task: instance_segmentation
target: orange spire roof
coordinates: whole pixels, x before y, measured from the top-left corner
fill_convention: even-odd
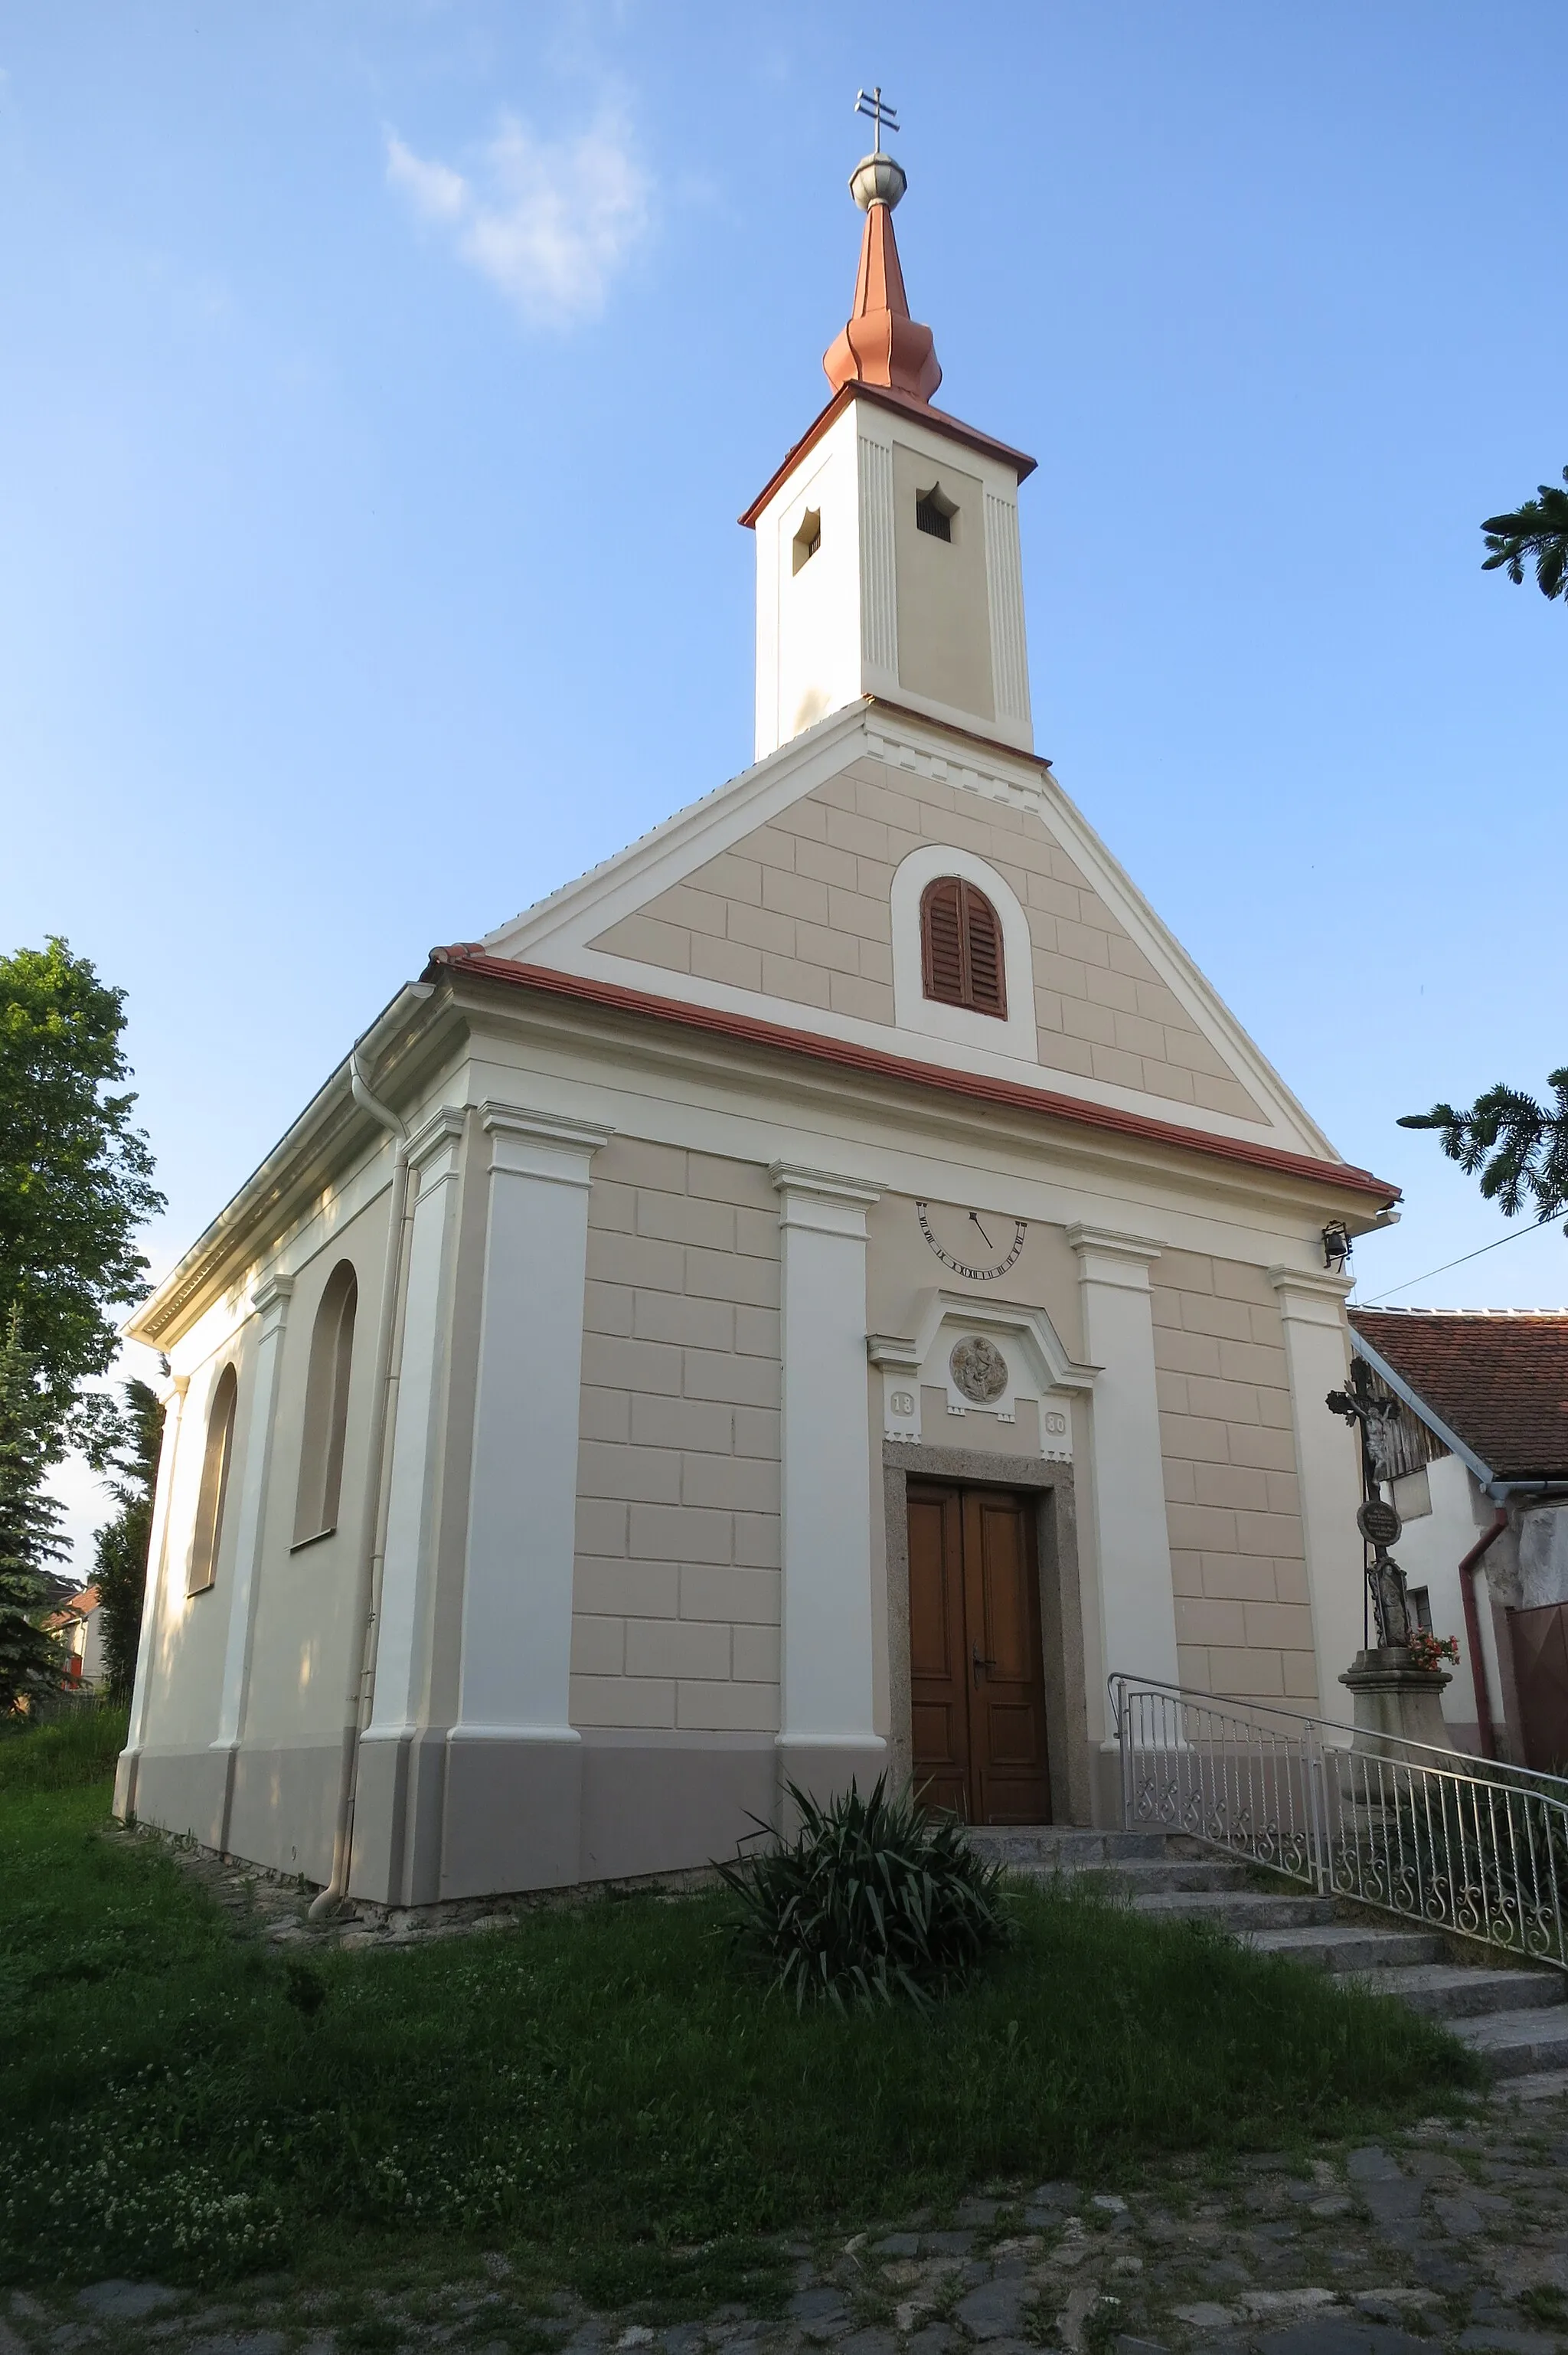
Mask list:
[[[866,215],[852,317],[824,356],[823,368],[835,393],[854,381],[888,389],[927,404],[943,380],[931,330],[910,317],[892,221],[892,211],[906,191],[906,175],[894,158],[880,151],[862,160],[850,182],[851,192]]]

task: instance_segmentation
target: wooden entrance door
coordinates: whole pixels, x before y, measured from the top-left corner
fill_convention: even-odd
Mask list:
[[[914,1776],[917,1793],[929,1804],[980,1824],[1040,1823],[1051,1820],[1033,1500],[1010,1492],[911,1483],[907,1491]]]
[[[1568,1762],[1568,1604],[1510,1611],[1509,1615],[1525,1763],[1534,1769],[1560,1774]]]

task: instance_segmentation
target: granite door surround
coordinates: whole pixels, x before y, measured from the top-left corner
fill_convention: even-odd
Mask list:
[[[1051,1785],[1055,1820],[1087,1826],[1094,1818],[1097,1781],[1089,1740],[1083,1608],[1078,1559],[1073,1466],[1069,1464],[983,1451],[885,1441],[883,1446],[887,1579],[890,1707],[889,1785],[901,1788],[912,1773],[907,1487],[911,1478],[1026,1491],[1037,1498],[1035,1523]]]

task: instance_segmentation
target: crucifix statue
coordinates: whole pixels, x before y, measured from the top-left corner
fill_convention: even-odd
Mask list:
[[[869,93],[862,88],[857,92],[854,112],[874,121],[874,155],[882,155],[881,138],[884,126],[896,133],[900,128],[894,107],[890,101],[885,101],[882,89],[879,84]]]
[[[1374,1393],[1365,1361],[1355,1359],[1348,1390],[1329,1392],[1325,1402],[1330,1411],[1359,1429],[1361,1453],[1363,1502],[1357,1515],[1358,1525],[1373,1555],[1364,1571],[1381,1646],[1403,1647],[1409,1645],[1413,1625],[1404,1573],[1387,1549],[1401,1534],[1402,1524],[1397,1509],[1381,1495],[1381,1483],[1394,1476],[1393,1432],[1399,1411],[1398,1399]]]

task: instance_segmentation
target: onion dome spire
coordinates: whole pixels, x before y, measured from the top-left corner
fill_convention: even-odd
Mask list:
[[[930,328],[911,319],[892,224],[892,212],[906,190],[906,176],[899,164],[880,147],[883,122],[898,126],[878,91],[861,94],[856,110],[871,115],[876,128],[874,151],[862,160],[849,180],[850,192],[866,216],[852,316],[823,357],[823,368],[835,393],[853,381],[888,389],[927,404],[943,379]]]

